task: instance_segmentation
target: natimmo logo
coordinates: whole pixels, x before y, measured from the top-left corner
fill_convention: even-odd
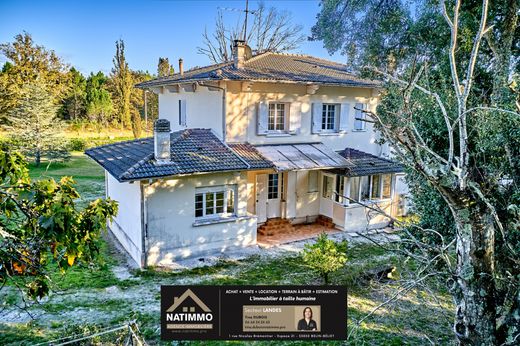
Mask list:
[[[213,313],[209,308],[191,289],[187,289],[180,297],[174,297],[174,303],[166,311],[166,320],[168,329],[212,329],[214,324],[206,322],[213,322]]]

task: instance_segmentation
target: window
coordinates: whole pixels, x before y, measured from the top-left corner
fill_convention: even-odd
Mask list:
[[[370,181],[369,176],[364,176],[360,177],[360,199],[361,201],[368,200],[370,196]]]
[[[359,201],[359,194],[360,190],[359,189],[360,181],[360,177],[353,177],[349,179],[350,187],[350,198],[355,201]]]
[[[323,175],[323,176],[322,197],[325,198],[332,199],[333,197],[333,177],[327,175]]]
[[[338,115],[337,108],[338,108],[336,104],[323,104],[322,115],[322,121],[321,130],[325,132],[333,132],[337,130],[337,113]]]
[[[362,111],[360,109],[366,110],[367,108],[367,104],[365,104],[357,103],[355,107],[356,108],[355,112],[354,129],[354,130],[359,131],[367,130],[366,129],[366,122],[363,120],[366,119],[366,114]]]
[[[236,187],[230,186],[225,187],[221,186],[219,187],[205,188],[199,189],[195,195],[195,217],[199,218],[204,217],[216,217],[233,215],[235,212],[234,195]]]
[[[314,192],[318,192],[318,172],[316,171],[309,171],[308,176],[308,192],[310,193]]]
[[[182,120],[182,101],[180,100],[178,100],[178,117],[179,125],[181,126],[183,125]]]
[[[391,174],[386,174],[382,175],[382,197],[383,199],[387,199],[391,198],[392,178]]]
[[[380,199],[381,197],[381,176],[379,175],[372,175],[371,178],[371,199],[373,200]]]
[[[279,174],[269,174],[268,179],[268,199],[276,199],[278,198],[279,190]]]
[[[269,103],[268,126],[268,131],[286,131],[286,116],[285,112],[286,104],[282,103]]]
[[[345,184],[344,186],[345,177],[338,175],[337,174],[336,183],[336,191],[337,193],[335,198],[336,202],[341,203],[339,204],[344,204],[345,200],[345,198],[343,197],[345,194]]]

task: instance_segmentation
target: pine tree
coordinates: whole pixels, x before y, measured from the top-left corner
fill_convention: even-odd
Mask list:
[[[131,127],[131,118],[130,101],[133,85],[132,76],[126,60],[124,50],[125,48],[123,39],[118,41],[116,41],[116,53],[113,60],[114,66],[112,70],[111,76],[114,92],[113,97],[117,114],[122,127]]]
[[[91,73],[86,82],[86,113],[89,120],[90,121],[95,123],[100,130],[103,127],[107,127],[114,109],[113,108],[112,100],[109,92],[105,87],[108,81],[107,77],[100,71],[96,74]]]
[[[57,116],[58,106],[56,106],[52,95],[41,81],[38,80],[24,85],[20,91],[20,98],[18,103],[9,113],[8,119],[10,122],[11,138],[14,144],[20,148],[24,153],[34,158],[36,166],[40,165],[42,156],[51,159],[61,159],[68,158],[69,155],[64,142],[59,136],[62,129],[62,123]]]

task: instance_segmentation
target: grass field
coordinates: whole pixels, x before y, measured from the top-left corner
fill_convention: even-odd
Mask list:
[[[5,318],[0,321],[0,345],[26,345],[47,341],[74,334],[88,334],[135,319],[142,334],[149,344],[169,344],[160,341],[159,332],[160,286],[167,284],[321,284],[319,276],[303,265],[298,253],[281,250],[275,256],[267,253],[236,261],[224,260],[214,266],[175,272],[153,270],[130,270],[124,266],[121,254],[105,240],[102,245],[100,256],[96,263],[82,264],[71,269],[64,275],[58,272],[51,272],[53,293],[50,297],[32,306],[30,310],[36,318],[10,323]],[[413,267],[413,263],[373,245],[350,245],[347,265],[332,277],[333,284],[348,286],[348,328],[352,333],[348,345],[453,345],[451,330],[452,303],[442,284],[434,280],[428,283],[427,289],[412,289],[394,301],[378,310],[363,322],[357,323],[380,304],[392,296],[399,287],[395,282],[380,282],[366,274],[378,268],[396,265],[403,274],[405,269]],[[31,176],[36,179],[50,177],[57,179],[64,175],[73,176],[77,183],[77,189],[83,195],[80,203],[84,205],[91,199],[104,196],[104,171],[82,154],[76,153],[69,162],[35,168],[31,165]],[[101,345],[112,344],[122,344],[123,333],[116,333],[95,339],[91,344]],[[13,293],[3,300],[9,309],[20,299]],[[193,345],[222,344],[217,342],[192,342]],[[343,342],[324,342],[313,344],[341,345]],[[257,345],[278,345],[283,343],[256,342]],[[233,341],[233,345],[251,344]]]
[[[84,206],[92,200],[100,197],[104,197],[104,170],[92,160],[80,152],[73,152],[70,160],[66,162],[54,162],[50,163],[44,162],[38,167],[31,163],[29,166],[31,179],[39,179],[52,178],[58,181],[64,176],[72,176],[76,183],[76,187],[82,198],[78,202],[78,206]]]

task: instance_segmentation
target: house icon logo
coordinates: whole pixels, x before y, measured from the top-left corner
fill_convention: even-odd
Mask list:
[[[180,297],[174,297],[174,304],[170,306],[167,310],[167,312],[173,312],[180,307],[182,304],[188,297],[192,299],[197,306],[205,312],[208,313],[212,311],[208,307],[191,289],[187,289]],[[182,306],[182,312],[186,313],[187,311],[192,313],[196,311],[195,306]]]
[[[198,330],[212,330],[214,316],[210,308],[188,287],[180,296],[173,296],[173,304],[168,307],[165,311],[166,328],[172,331],[175,330],[179,331]]]

